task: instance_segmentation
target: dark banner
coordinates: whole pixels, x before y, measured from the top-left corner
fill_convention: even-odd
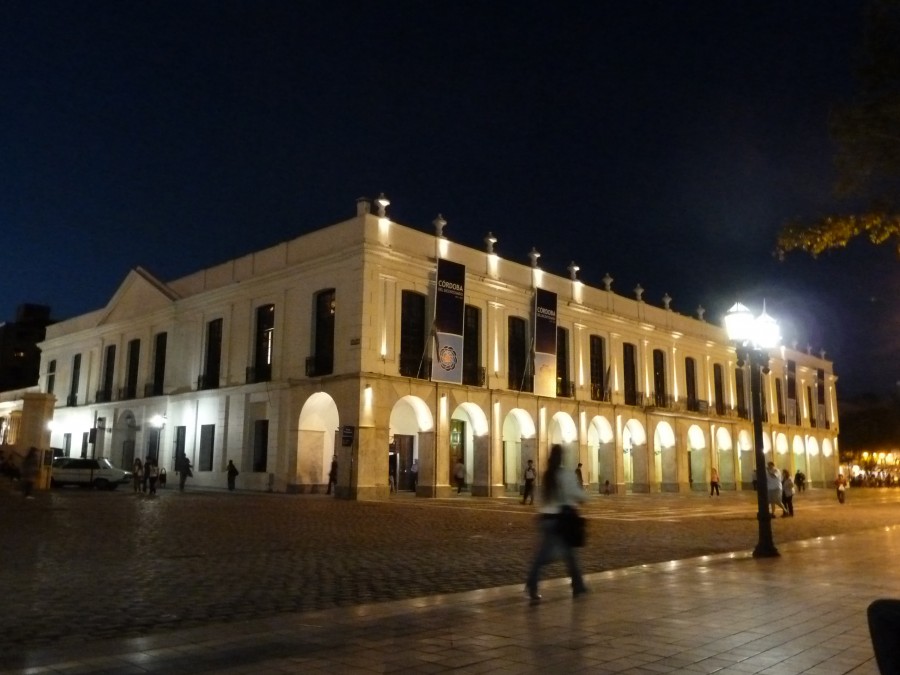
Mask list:
[[[541,396],[555,397],[556,393],[557,307],[557,294],[541,289],[536,289],[534,303],[534,393]]]
[[[432,361],[432,380],[462,384],[464,306],[466,269],[464,265],[439,258],[437,268],[435,306],[435,355]]]

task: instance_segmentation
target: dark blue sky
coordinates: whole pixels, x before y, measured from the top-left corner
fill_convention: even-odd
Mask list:
[[[890,251],[860,245],[815,261],[797,254],[780,264],[771,257],[776,232],[786,218],[824,213],[836,208],[827,120],[830,107],[852,96],[854,62],[861,48],[862,2],[845,0],[629,2],[416,2],[354,3],[158,1],[154,2],[7,0],[0,21],[0,225],[4,234],[0,319],[11,319],[19,302],[46,302],[60,319],[105,305],[131,267],[142,265],[165,281],[352,216],[356,197],[387,193],[394,220],[428,231],[438,211],[448,220],[447,237],[479,247],[487,230],[496,233],[500,255],[523,262],[534,245],[546,270],[564,275],[570,259],[582,266],[581,278],[595,285],[609,271],[617,291],[627,295],[640,282],[652,304],[671,294],[673,310],[692,315],[700,303],[714,322],[737,297],[757,308],[765,296],[770,312],[782,320],[786,340],[826,350],[840,376],[839,393],[892,389],[897,379],[900,266]]]

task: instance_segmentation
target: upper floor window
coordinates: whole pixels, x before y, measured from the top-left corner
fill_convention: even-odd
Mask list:
[[[508,319],[508,339],[507,352],[508,374],[508,388],[519,391],[533,391],[533,379],[530,372],[529,365],[530,350],[527,335],[527,319],[510,315]]]
[[[463,384],[475,386],[484,386],[484,371],[481,365],[480,345],[481,321],[481,313],[479,308],[471,305],[465,305],[464,312],[463,339]]]
[[[426,296],[410,290],[403,290],[401,296],[401,317],[399,371],[404,376],[426,379],[430,376],[431,364],[426,353]]]
[[[569,380],[568,330],[560,326],[557,326],[557,336],[556,373],[557,381],[556,392],[557,396],[568,397],[572,397],[575,395],[573,383]]]
[[[210,389],[219,387],[223,330],[223,319],[219,318],[208,322],[206,329],[206,343],[204,369],[198,384],[198,389]]]
[[[137,397],[137,387],[139,371],[140,355],[140,339],[129,340],[128,346],[125,393],[124,398],[129,399],[133,399]]]
[[[737,403],[737,413],[739,417],[747,419],[749,418],[749,413],[746,402],[746,391],[744,375],[744,369],[741,367],[737,367],[735,371],[736,397]]]
[[[69,395],[67,399],[67,406],[73,406],[77,405],[77,399],[80,383],[81,354],[77,354],[73,356]]]
[[[605,360],[605,341],[603,337],[595,335],[591,335],[589,339],[589,348],[591,396],[592,400],[608,400],[607,394],[608,386],[608,375],[606,371]]]
[[[715,363],[713,367],[714,393],[715,399],[715,406],[716,414],[724,416],[726,407],[724,393],[724,374],[722,364]]]
[[[254,344],[254,365],[247,378],[248,382],[265,382],[271,380],[272,372],[274,342],[275,308],[274,304],[266,304],[256,308],[256,326]]]
[[[659,407],[667,407],[668,403],[668,399],[666,377],[666,363],[665,352],[660,349],[653,349],[653,375],[654,389],[655,405]]]
[[[623,345],[623,383],[624,401],[626,405],[638,405],[637,374],[636,345],[626,342]]]
[[[155,335],[154,343],[153,380],[147,388],[147,395],[154,396],[161,396],[164,392],[164,387],[167,345],[167,332],[161,332]]]
[[[96,402],[108,402],[112,400],[112,395],[114,384],[114,377],[116,354],[116,345],[107,345],[105,352],[103,376],[101,388],[96,395]]]
[[[307,366],[307,376],[315,376],[328,375],[334,372],[334,347],[336,300],[335,289],[326,289],[316,293],[314,303],[313,336],[312,336],[314,348],[313,356],[308,359]]]
[[[685,357],[685,391],[687,400],[686,404],[689,411],[696,412],[700,411],[700,404],[698,399],[697,390],[696,360],[692,357]]]
[[[56,367],[57,362],[54,358],[48,362],[47,373],[46,388],[47,394],[53,394],[55,389]]]
[[[787,423],[800,425],[800,407],[797,403],[797,391],[796,362],[792,360],[787,360]]]

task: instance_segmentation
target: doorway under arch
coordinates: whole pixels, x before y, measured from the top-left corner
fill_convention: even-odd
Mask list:
[[[502,434],[503,460],[503,473],[502,480],[508,492],[520,493],[524,488],[524,472],[527,460],[532,459],[539,474],[539,459],[537,455],[536,432],[534,421],[526,411],[520,408],[513,408],[508,412],[503,421]]]
[[[616,484],[615,439],[611,423],[605,417],[597,416],[592,419],[588,429],[588,443],[592,473],[596,478],[599,493],[606,493],[607,487],[611,494],[615,489]]]
[[[327,485],[328,480],[327,476],[335,451],[335,438],[339,428],[339,413],[335,402],[329,394],[318,392],[309,397],[302,407],[298,421],[298,433],[295,459],[296,465],[295,477],[297,485],[309,486],[312,491],[317,491]]]

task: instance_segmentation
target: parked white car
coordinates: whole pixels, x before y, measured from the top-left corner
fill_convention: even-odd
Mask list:
[[[70,485],[91,486],[98,489],[106,489],[113,490],[120,484],[126,484],[132,482],[132,473],[113,466],[107,458],[89,459],[62,457],[53,461],[51,471],[51,486],[56,487],[64,485]]]

